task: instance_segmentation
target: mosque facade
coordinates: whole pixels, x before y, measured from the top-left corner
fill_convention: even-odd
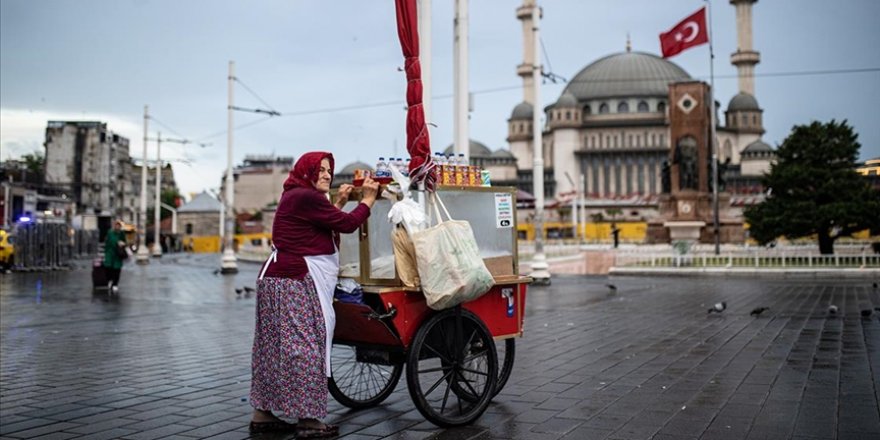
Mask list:
[[[662,177],[671,149],[669,109],[670,84],[695,81],[685,70],[673,62],[650,53],[633,51],[627,41],[626,51],[598,58],[574,75],[555,102],[544,107],[543,146],[545,170],[545,198],[559,202],[580,195],[587,206],[623,208],[634,220],[649,218],[656,213],[657,200],[663,190]],[[749,204],[760,198],[760,178],[775,157],[773,149],[763,141],[763,111],[755,96],[753,69],[760,59],[759,53],[753,50],[751,32],[751,9],[756,0],[729,0],[737,12],[737,51],[731,55],[731,61],[738,69],[739,93],[731,98],[723,110],[718,103],[720,97],[715,96],[716,141],[723,189],[742,196],[753,195]],[[513,109],[508,122],[508,147],[515,159],[519,189],[532,192],[534,96],[532,90],[532,66],[535,62],[532,29],[532,11],[536,6],[534,0],[525,0],[517,10],[517,18],[523,22],[524,61],[516,70],[523,80],[524,100]],[[743,197],[732,197],[733,204],[742,203]]]

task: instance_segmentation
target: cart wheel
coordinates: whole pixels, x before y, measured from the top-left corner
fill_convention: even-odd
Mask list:
[[[407,380],[409,393],[418,410],[427,420],[441,427],[459,426],[471,423],[483,413],[491,400],[497,380],[498,368],[495,344],[488,330],[481,320],[471,312],[458,308],[458,310],[448,310],[433,316],[421,325],[414,338],[407,357]]]
[[[499,366],[500,364],[498,379],[493,396],[498,394],[506,384],[512,371],[515,358],[515,338],[510,338],[503,341],[503,344],[496,344]]]
[[[331,376],[328,380],[329,393],[341,404],[352,409],[360,409],[372,407],[384,401],[394,390],[400,378],[403,368],[402,362],[394,362],[390,352],[356,347],[334,343],[332,352],[331,365]]]
[[[493,397],[497,395],[507,382],[510,376],[513,366],[515,355],[515,341],[512,337],[500,343],[496,342],[496,348],[499,366],[498,373],[498,379],[493,392]],[[459,396],[470,401],[476,401],[477,397],[456,383],[452,383],[452,390]],[[485,359],[476,359],[472,362],[476,365],[469,365],[468,369],[479,370],[486,367],[480,365],[485,363]],[[466,371],[462,374],[469,379],[478,380],[475,374]]]

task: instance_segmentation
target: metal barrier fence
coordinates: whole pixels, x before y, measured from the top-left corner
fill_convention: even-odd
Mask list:
[[[712,253],[700,253],[678,254],[666,252],[662,253],[621,253],[616,255],[616,266],[625,267],[733,267],[768,268],[785,268],[789,267],[806,268],[880,268],[880,255],[863,252],[859,254],[840,254],[826,255],[800,252],[796,253],[752,251],[716,255]]]
[[[73,259],[98,255],[99,249],[98,230],[75,230],[64,224],[29,224],[17,226],[14,231],[14,261],[13,270],[53,270],[68,267]]]

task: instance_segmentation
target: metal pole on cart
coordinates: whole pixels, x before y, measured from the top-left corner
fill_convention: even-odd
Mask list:
[[[541,51],[539,32],[540,9],[536,3],[532,10],[534,51],[533,70],[534,103],[533,110],[533,149],[534,153],[533,176],[533,190],[535,198],[535,251],[532,261],[532,271],[530,275],[536,284],[550,285],[550,275],[543,246],[544,188],[544,176],[542,128],[540,97],[540,89],[542,68],[539,62]]]

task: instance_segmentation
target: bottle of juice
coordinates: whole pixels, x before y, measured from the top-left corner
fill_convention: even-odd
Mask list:
[[[454,184],[461,186],[466,185],[466,175],[467,165],[465,162],[464,154],[459,154],[457,159],[453,158],[454,164]]]

